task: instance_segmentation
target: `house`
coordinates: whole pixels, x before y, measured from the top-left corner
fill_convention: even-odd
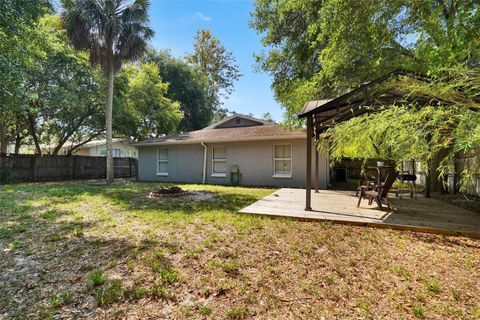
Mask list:
[[[134,146],[129,138],[124,137],[122,138],[112,138],[112,149],[113,157],[128,157],[137,158],[137,148]],[[106,143],[105,139],[100,139],[98,140],[93,140],[83,145],[72,153],[75,155],[84,156],[107,156]],[[60,155],[67,154],[70,148],[76,144],[67,141],[58,153]],[[54,146],[46,146],[42,147],[47,153],[53,150]]]
[[[136,143],[138,150],[139,160],[138,180],[143,181],[177,182],[219,184],[236,184],[252,186],[270,186],[305,187],[306,163],[306,129],[286,129],[275,123],[237,114],[203,129]],[[319,169],[318,188],[327,188],[328,171],[328,164],[325,157],[316,152],[312,146],[312,162],[317,155]]]
[[[129,138],[112,138],[112,149],[113,157],[128,157],[137,158],[137,148],[134,146]],[[89,142],[85,144],[81,147],[74,153],[75,155],[92,156],[107,156],[106,143],[105,138],[100,140],[94,140]]]

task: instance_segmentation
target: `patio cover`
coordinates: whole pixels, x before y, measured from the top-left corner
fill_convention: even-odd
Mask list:
[[[366,113],[380,111],[389,105],[399,104],[423,103],[432,101],[432,97],[411,96],[407,88],[410,85],[421,82],[429,82],[428,78],[405,71],[401,70],[397,70],[390,73],[385,76],[363,84],[356,88],[334,99],[327,99],[307,101],[302,110],[298,116],[300,119],[309,117],[313,118],[315,128],[314,133],[317,139],[321,133],[337,123],[343,122]]]
[[[402,70],[396,70],[382,77],[363,84],[356,88],[334,99],[327,99],[307,101],[297,118],[301,119],[306,118],[307,128],[307,154],[306,177],[306,205],[305,210],[312,210],[311,205],[311,160],[312,138],[319,139],[320,134],[336,124],[346,121],[354,117],[369,113],[382,111],[389,106],[394,105],[409,104],[416,103],[420,105],[427,103],[435,103],[435,99],[430,96],[421,96],[417,94],[413,96],[408,88],[412,85],[430,82],[429,78],[406,71]],[[316,160],[315,184],[317,186],[318,175],[317,164]]]

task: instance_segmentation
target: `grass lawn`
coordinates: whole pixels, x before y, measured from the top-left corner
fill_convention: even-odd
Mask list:
[[[193,185],[181,186],[187,189],[201,189],[213,193],[214,198],[205,200],[165,199],[147,199],[149,192],[160,184],[146,183],[131,183],[111,186],[81,184],[53,183],[0,186],[0,319],[72,318],[107,319],[331,319],[480,319],[480,241],[456,237],[447,237],[408,232],[239,215],[236,211],[273,191],[269,189],[262,189]]]

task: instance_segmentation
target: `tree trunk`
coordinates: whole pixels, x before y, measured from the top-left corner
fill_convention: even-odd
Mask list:
[[[113,63],[110,63],[108,74],[108,83],[107,94],[106,113],[105,111],[106,119],[106,139],[107,157],[106,180],[108,184],[112,183],[114,179],[113,173],[113,162],[112,139],[112,118],[113,100],[114,78],[114,68]]]
[[[42,153],[40,144],[39,139],[36,132],[35,124],[35,120],[33,116],[29,113],[27,116],[27,120],[29,128],[29,131],[34,141],[36,152],[36,154],[41,155]]]
[[[22,143],[23,137],[19,134],[17,133],[16,137],[15,138],[15,145],[14,154],[18,155],[19,154]]]
[[[7,127],[5,123],[4,122],[0,122],[0,153],[7,153],[8,142],[7,131]]]

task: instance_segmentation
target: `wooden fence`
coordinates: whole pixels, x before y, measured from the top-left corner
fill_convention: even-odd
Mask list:
[[[67,156],[59,155],[55,156],[41,155],[10,155],[0,154],[0,183],[19,182],[53,181],[83,179],[102,179],[106,178],[106,157],[72,156]],[[114,178],[136,178],[138,162],[136,158],[114,158]]]

